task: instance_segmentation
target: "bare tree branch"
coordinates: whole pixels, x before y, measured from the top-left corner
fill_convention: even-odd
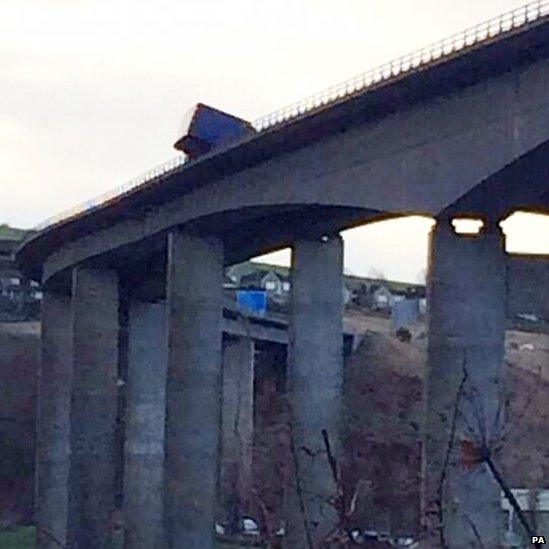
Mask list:
[[[58,539],[48,530],[42,527],[42,526],[38,524],[37,523],[36,528],[39,533],[44,535],[49,539],[55,544],[61,548],[66,549],[68,548],[68,545],[66,545]]]
[[[442,469],[438,489],[438,499],[439,537],[442,549],[448,548],[446,541],[444,531],[444,488],[447,478],[447,470],[449,466],[451,456],[454,449],[460,403],[464,395],[464,389],[468,376],[465,358],[462,367],[463,371],[463,375],[457,391],[454,403],[451,426],[450,435],[448,442],[444,461]]]
[[[483,459],[486,464],[503,491],[506,498],[517,514],[521,523],[529,537],[533,537],[534,533],[527,520],[514,495],[493,462],[487,448],[483,448]]]
[[[309,523],[306,511],[301,483],[299,461],[297,454],[295,445],[293,424],[291,421],[288,426],[290,430],[290,447],[293,460],[294,476],[296,491],[303,522],[303,526],[306,534],[307,544],[309,549],[314,549],[313,543],[309,527]]]
[[[485,545],[475,524],[468,515],[465,515],[465,518],[469,524],[473,533],[479,544],[481,548],[481,549],[485,549]]]

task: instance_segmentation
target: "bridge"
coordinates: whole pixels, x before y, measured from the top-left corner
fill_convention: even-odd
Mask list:
[[[136,422],[125,433],[124,507],[132,526],[127,532],[127,547],[212,547],[221,415],[223,267],[287,246],[293,248],[288,370],[296,476],[288,495],[287,547],[316,547],[339,518],[325,503],[336,491],[321,432],[326,432],[338,456],[343,383],[342,230],[383,219],[414,214],[430,215],[437,221],[431,235],[429,276],[429,346],[426,382],[422,494],[425,547],[463,547],[476,544],[480,531],[486,548],[500,545],[500,493],[487,468],[463,468],[455,449],[466,438],[488,452],[501,431],[501,365],[508,303],[515,273],[537,272],[542,290],[547,268],[525,268],[526,257],[514,270],[499,223],[516,210],[549,212],[549,1],[537,1],[261,119],[255,124],[256,132],[191,160],[180,158],[123,187],[47,221],[18,251],[18,261],[25,274],[43,283],[43,361],[40,382],[37,482],[39,547],[54,547],[53,538],[74,547],[106,547],[111,534],[117,450],[118,371],[124,363],[133,388],[125,402],[126,412]],[[462,235],[455,230],[455,220],[474,217],[483,223],[478,235]]]

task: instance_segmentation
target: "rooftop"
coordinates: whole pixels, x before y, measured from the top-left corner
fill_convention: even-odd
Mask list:
[[[245,277],[259,273],[263,276],[271,271],[279,275],[284,279],[290,279],[290,268],[285,266],[267,263],[247,261],[242,263],[231,266],[228,270],[229,274],[238,278]],[[349,285],[372,284],[377,284],[385,286],[394,293],[402,293],[408,290],[425,290],[425,285],[411,282],[390,280],[379,278],[374,278],[366,276],[362,276],[345,274],[344,279]]]

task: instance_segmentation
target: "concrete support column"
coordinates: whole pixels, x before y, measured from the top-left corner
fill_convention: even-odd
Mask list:
[[[72,346],[71,297],[45,290],[42,305],[42,359],[38,377],[37,433],[36,460],[36,501],[37,548],[42,549],[55,549],[66,545],[68,506],[68,484],[70,457],[70,414],[72,371]]]
[[[115,482],[116,452],[115,435],[117,404],[119,309],[118,275],[110,270],[87,267],[77,267],[73,273],[72,302],[73,324],[73,376],[71,422],[71,459],[68,539],[70,548],[103,549],[112,543],[112,523],[115,499]]]
[[[252,485],[252,469],[254,414],[254,341],[249,337],[229,337],[224,338],[223,347],[223,371],[222,430],[220,480],[220,488],[222,504],[229,516],[233,525],[242,513],[248,511]]]
[[[291,409],[292,457],[294,470],[289,497],[289,507],[286,542],[287,547],[316,547],[337,522],[337,516],[332,506],[326,501],[337,494],[322,436],[322,430],[326,430],[335,456],[339,453],[339,433],[343,378],[343,279],[343,243],[340,235],[320,240],[303,240],[294,243],[292,259],[291,316],[289,374],[289,388]]]
[[[460,454],[463,441],[469,440],[477,446],[497,440],[503,410],[501,368],[503,359],[506,312],[506,293],[504,239],[497,225],[492,222],[480,235],[468,236],[455,234],[448,220],[443,218],[432,231],[431,238],[429,285],[429,340],[425,392],[426,415],[423,463],[423,515],[428,533],[426,547],[499,547],[502,519],[499,489],[485,465],[467,468]]]
[[[163,529],[164,487],[164,445],[166,374],[167,369],[165,304],[131,302],[129,307],[128,324],[129,333],[128,340],[129,353],[126,389],[126,423],[124,485],[124,507],[125,547],[132,549],[150,548],[157,549],[164,547]]]
[[[177,230],[170,233],[168,240],[167,304],[168,328],[168,363],[166,435],[166,519],[168,548],[206,549],[214,547],[214,512],[216,497],[221,414],[221,342],[223,247],[218,239],[193,236]]]

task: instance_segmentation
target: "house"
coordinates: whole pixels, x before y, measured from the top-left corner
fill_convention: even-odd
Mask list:
[[[265,290],[269,301],[279,306],[284,306],[288,304],[290,295],[291,285],[290,271],[287,267],[248,262],[230,268],[226,276],[234,280],[237,287],[244,289],[258,289]],[[342,291],[344,303],[346,304],[350,303],[354,295],[353,290],[344,283]]]
[[[370,306],[373,310],[389,312],[393,307],[396,297],[391,291],[387,285],[380,283],[373,283],[370,287]]]
[[[371,310],[390,313],[395,303],[404,300],[419,300],[419,314],[425,313],[426,304],[426,290],[424,285],[413,284],[397,281],[381,280],[345,274],[343,288],[343,301],[346,306],[354,306]],[[258,289],[266,291],[269,303],[276,308],[284,308],[289,302],[289,295],[291,287],[290,272],[287,267],[251,262],[247,262],[230,267],[226,272],[225,279],[230,282],[223,286],[244,289]]]
[[[231,276],[230,275],[228,270],[226,270],[224,274],[222,286],[223,286],[223,288],[228,290],[235,289],[238,287],[235,278]]]
[[[289,269],[279,266],[250,262],[246,262],[241,264],[230,267],[227,271],[227,276],[231,278],[234,282],[235,287],[239,289],[249,289],[264,290],[267,295],[268,304],[270,309],[284,309],[287,305],[289,301],[290,289],[290,280]]]
[[[28,231],[10,227],[6,225],[0,225],[0,321],[6,322],[35,319],[39,317],[40,303],[42,296],[42,291],[38,284],[25,278],[18,269],[15,263],[15,252]]]
[[[288,294],[290,290],[290,278],[288,273],[278,272],[271,268],[267,269],[259,268],[254,272],[243,276],[240,279],[239,288],[252,288],[265,290],[270,295],[279,297],[285,294]]]
[[[377,311],[390,312],[395,303],[407,299],[419,299],[420,303],[419,308],[424,310],[426,293],[425,286],[403,282],[381,279],[375,279],[350,275],[345,276],[345,286],[351,293],[348,303],[358,307]]]

